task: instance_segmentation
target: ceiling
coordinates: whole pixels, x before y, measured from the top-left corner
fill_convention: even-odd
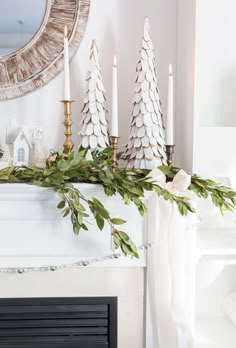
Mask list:
[[[22,33],[20,32],[29,33],[35,33],[40,26],[41,23],[44,16],[46,5],[46,0],[0,0],[0,34],[7,33]]]

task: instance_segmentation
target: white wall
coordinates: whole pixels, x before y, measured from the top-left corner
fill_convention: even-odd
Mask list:
[[[175,72],[176,38],[176,0],[91,0],[91,9],[86,34],[78,51],[71,63],[72,89],[72,97],[76,101],[73,106],[73,116],[74,124],[73,129],[75,142],[81,115],[83,92],[88,63],[89,50],[92,38],[96,38],[100,52],[100,59],[104,81],[107,90],[108,110],[111,111],[111,71],[113,55],[117,51],[119,66],[119,108],[121,143],[125,143],[128,135],[128,128],[130,120],[136,64],[142,35],[142,29],[145,16],[150,17],[153,41],[154,42],[163,108],[166,112],[168,65],[172,61]],[[64,141],[62,121],[63,121],[62,106],[59,102],[62,98],[63,75],[61,74],[44,87],[24,97],[10,101],[0,102],[0,141],[4,141],[5,130],[11,118],[16,118],[19,123],[34,124],[41,124],[45,130],[45,142],[48,149],[52,148],[57,149],[61,148]]]
[[[235,148],[236,120],[235,116],[236,112],[235,92],[236,86],[236,57],[235,34],[236,26],[234,13],[236,9],[236,4],[234,0],[200,0],[196,2],[196,36],[195,43],[196,49],[195,60],[196,76],[195,80],[194,135],[193,164],[193,170],[202,175],[214,178],[221,177],[227,177],[231,179],[231,182],[234,188],[236,184],[235,178],[236,168],[235,162],[232,158],[232,151],[228,150]]]
[[[235,94],[236,86],[236,53],[235,36],[236,26],[235,17],[236,5],[235,0],[202,0],[198,2],[198,9],[197,28],[198,32],[197,51],[198,81],[199,96],[198,100],[199,122],[200,126],[236,126],[236,120],[235,116],[236,112]]]
[[[176,106],[176,134],[177,132],[176,141],[177,148],[176,157],[176,162],[180,167],[192,170],[193,138],[193,127],[194,105],[194,93],[195,71],[195,22],[196,0],[177,0],[177,61]]]

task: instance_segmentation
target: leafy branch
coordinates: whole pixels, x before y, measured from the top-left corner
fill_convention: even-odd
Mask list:
[[[200,198],[205,199],[210,198],[213,204],[218,208],[219,208],[222,214],[227,211],[234,211],[236,204],[236,192],[231,189],[224,186],[210,179],[202,179],[199,175],[195,174],[191,174],[191,184],[188,189],[196,194]],[[166,176],[169,181],[172,181],[174,177],[180,169],[175,167],[167,167],[163,166],[159,168]]]
[[[81,193],[78,189],[70,185],[66,185],[62,188],[54,189],[57,193],[61,200],[57,207],[62,210],[63,217],[66,217],[70,212],[71,216],[71,221],[73,226],[73,230],[76,235],[78,235],[81,229],[88,231],[88,223],[85,219],[89,217],[83,204],[81,204],[81,200],[86,203],[93,215],[96,221],[97,226],[101,230],[103,230],[106,221],[108,223],[111,229],[114,242],[116,249],[120,247],[122,251],[126,256],[130,255],[137,258],[139,257],[137,250],[137,248],[128,235],[124,232],[119,230],[117,227],[126,223],[125,219],[111,218],[110,214],[103,205],[98,199],[94,197],[90,200],[87,200]]]
[[[109,212],[97,198],[88,199],[81,193],[79,189],[73,186],[73,183],[89,183],[102,185],[107,196],[120,195],[125,205],[134,204],[142,215],[146,214],[145,198],[146,192],[153,192],[164,199],[176,204],[181,215],[187,215],[188,212],[195,212],[188,197],[183,197],[174,195],[167,190],[156,183],[151,181],[149,176],[150,170],[130,169],[118,168],[115,173],[112,172],[111,161],[111,149],[108,148],[101,152],[93,153],[93,160],[86,160],[87,151],[82,149],[77,153],[73,152],[66,158],[63,153],[57,153],[48,160],[45,169],[30,167],[10,167],[0,171],[0,183],[25,183],[53,189],[56,193],[60,200],[57,206],[61,211],[63,217],[71,216],[70,217],[74,232],[77,236],[81,230],[89,230],[89,223],[90,212],[94,218],[99,229],[103,230],[105,223],[109,225],[113,239],[115,248],[120,248],[125,255],[130,255],[137,258],[138,256],[137,248],[126,232],[120,230],[120,226],[124,225],[126,221],[112,217]],[[191,177],[191,186],[188,188],[200,197],[205,199],[211,197],[213,204],[219,208],[221,212],[232,211],[236,205],[236,193],[230,189],[218,184],[211,180],[205,180],[194,174]],[[162,166],[160,169],[166,176],[168,181],[172,181],[174,177],[178,172],[179,168]]]

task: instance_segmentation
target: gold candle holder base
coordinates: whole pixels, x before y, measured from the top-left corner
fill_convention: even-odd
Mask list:
[[[72,116],[71,108],[71,104],[74,102],[71,100],[62,100],[62,102],[64,105],[64,121],[63,123],[65,127],[65,131],[64,134],[66,138],[66,139],[63,145],[65,155],[69,155],[71,152],[74,146],[74,145],[71,139],[72,133],[72,132],[71,128],[72,124],[71,114]]]
[[[166,146],[167,162],[168,166],[172,166],[173,162],[173,157],[175,150],[175,145],[166,145]]]
[[[119,137],[117,136],[110,136],[111,141],[112,153],[112,172],[114,173],[116,172],[117,164],[117,155],[118,143]]]

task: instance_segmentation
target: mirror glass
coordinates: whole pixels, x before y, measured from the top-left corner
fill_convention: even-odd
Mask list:
[[[17,50],[31,40],[32,38],[40,27],[44,17],[45,13],[47,0],[0,0],[0,56],[4,56]]]

